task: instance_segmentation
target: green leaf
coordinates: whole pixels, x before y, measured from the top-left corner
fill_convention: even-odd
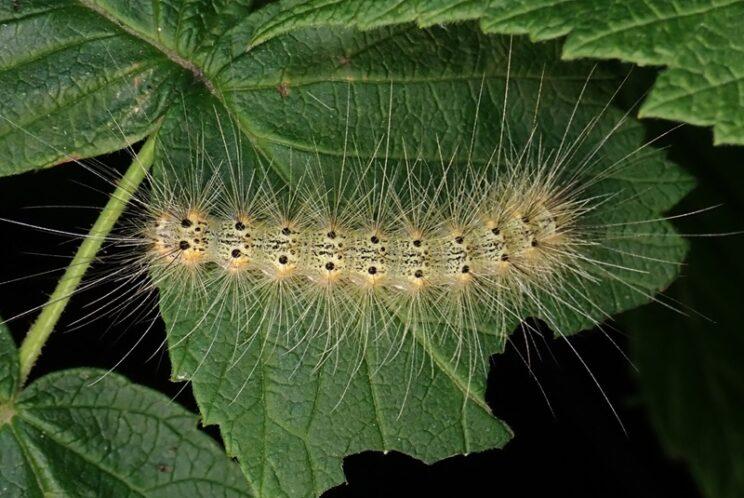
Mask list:
[[[258,28],[251,38],[249,46],[256,46],[272,38],[296,29],[321,26],[346,26],[366,30],[401,23],[415,22],[421,27],[428,27],[440,23],[462,20],[476,19],[482,16],[488,7],[488,0],[308,0],[304,1],[288,0],[278,2],[281,7],[280,12]]]
[[[744,15],[744,0],[697,0],[679,3],[665,0],[637,0],[620,2],[612,0],[435,0],[309,0],[304,2],[286,2],[283,11],[259,28],[251,41],[253,46],[293,29],[324,25],[351,25],[362,29],[413,21],[423,26],[466,19],[481,19],[481,27],[486,32],[506,34],[529,34],[532,40],[545,40],[568,35],[563,53],[567,59],[587,57],[622,60],[639,64],[666,66],[640,112],[641,116],[677,120],[714,128],[716,144],[744,144],[744,113],[739,111],[741,98],[744,93],[744,66],[740,55],[744,49],[744,41],[740,35],[740,20]]]
[[[26,0],[19,2],[4,0],[0,5],[0,176],[118,150],[139,140],[155,129],[159,118],[169,106],[180,103],[177,97],[196,80],[212,88],[198,64],[197,53],[205,57],[220,34],[249,12],[250,1],[223,0],[219,1],[193,0],[178,2],[67,0]]]
[[[251,12],[252,0],[184,0],[177,2],[155,2],[140,0],[125,2],[114,0],[76,0],[78,4],[106,19],[143,42],[151,45],[175,63],[200,76],[203,58],[222,35]],[[200,79],[204,83],[209,83],[204,79]]]
[[[132,384],[119,375],[91,369],[77,369],[47,375],[26,388],[12,404],[1,409],[11,411],[11,419],[0,420],[0,491],[3,496],[159,496],[229,496],[233,497],[246,496],[244,481],[239,471],[212,440],[196,428],[197,418],[160,393]]]
[[[540,0],[521,0],[494,6],[489,10],[483,22],[483,30],[495,32],[528,32],[538,40],[570,33],[565,43],[564,54],[566,58],[594,57],[599,58],[615,58],[643,65],[661,65],[666,66],[640,111],[641,116],[678,120],[698,125],[714,125],[715,144],[744,144],[744,113],[739,111],[739,103],[744,92],[744,66],[740,55],[744,47],[738,20],[744,16],[744,1],[698,0],[679,3],[662,0],[623,2],[605,0],[544,3]]]
[[[164,318],[171,324],[169,338],[176,377],[191,379],[206,422],[219,424],[229,454],[238,456],[254,494],[258,496],[316,496],[344,480],[341,464],[345,456],[370,449],[402,451],[430,463],[449,456],[500,447],[510,438],[510,431],[503,423],[493,418],[484,400],[485,378],[469,379],[467,372],[450,361],[451,351],[428,344],[418,335],[414,344],[408,344],[398,357],[378,370],[381,354],[369,348],[358,371],[359,351],[348,343],[339,350],[339,362],[329,361],[317,372],[314,367],[323,347],[321,340],[312,342],[308,350],[290,351],[282,340],[269,339],[267,346],[274,354],[261,354],[260,346],[238,350],[236,359],[236,328],[243,324],[229,318],[231,311],[210,318],[210,326],[194,329],[205,310],[197,308],[176,318],[173,306],[167,306]],[[413,354],[432,363],[423,367],[424,374],[409,379]],[[484,333],[481,339],[483,347],[493,352],[502,349],[497,335]],[[245,333],[249,328],[237,328]]]
[[[19,2],[4,1],[0,7],[0,174],[7,175],[119,149],[143,137],[153,128],[155,119],[161,114],[175,84],[183,78],[182,72],[151,46],[144,45],[73,1],[45,2],[41,1]]]

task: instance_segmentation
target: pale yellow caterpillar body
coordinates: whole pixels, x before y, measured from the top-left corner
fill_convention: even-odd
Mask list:
[[[492,178],[474,172],[423,186],[407,173],[401,187],[374,187],[375,182],[354,178],[342,205],[332,205],[326,192],[317,185],[300,190],[297,195],[282,195],[263,185],[248,189],[233,175],[234,185],[213,181],[197,202],[181,203],[173,199],[190,198],[168,191],[166,203],[155,201],[152,213],[145,221],[139,236],[150,243],[145,255],[149,267],[170,276],[220,280],[240,292],[238,308],[261,313],[260,323],[280,323],[288,330],[304,322],[303,338],[325,336],[330,347],[341,339],[366,341],[373,335],[389,334],[392,322],[403,321],[403,337],[407,328],[438,324],[440,334],[454,334],[461,343],[467,343],[467,332],[478,327],[478,316],[496,317],[516,313],[520,302],[532,300],[538,292],[559,285],[563,275],[576,269],[581,247],[591,242],[576,223],[592,206],[569,190],[569,186],[546,172],[505,167]]]

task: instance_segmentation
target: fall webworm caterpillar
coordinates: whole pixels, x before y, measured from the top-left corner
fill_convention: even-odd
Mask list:
[[[441,363],[466,370],[468,379],[524,317],[538,315],[561,336],[602,321],[619,310],[653,298],[654,291],[632,281],[634,274],[664,273],[667,281],[675,274],[680,254],[660,257],[613,245],[617,240],[643,240],[645,235],[628,227],[648,226],[648,240],[675,236],[653,209],[640,210],[629,218],[622,209],[647,201],[648,193],[619,187],[614,192],[605,188],[608,183],[622,183],[624,175],[651,175],[644,166],[661,174],[669,166],[658,166],[654,151],[634,146],[632,154],[610,155],[605,146],[610,141],[623,139],[625,116],[599,114],[577,125],[572,114],[553,140],[527,122],[528,133],[513,137],[505,113],[488,117],[502,122],[491,157],[483,163],[450,161],[457,155],[470,156],[468,148],[441,151],[441,165],[420,160],[415,151],[397,166],[388,160],[389,122],[394,116],[390,87],[387,128],[370,161],[353,162],[354,153],[337,158],[335,178],[306,158],[277,180],[263,161],[240,157],[243,147],[229,118],[212,109],[198,117],[218,132],[211,143],[195,125],[186,159],[164,157],[149,181],[152,191],[133,200],[134,222],[109,238],[112,243],[132,250],[111,265],[105,278],[118,280],[117,291],[91,304],[91,318],[113,312],[126,320],[157,304],[147,289],[133,287],[136,277],[148,273],[161,292],[160,309],[172,318],[198,313],[185,332],[171,337],[171,349],[178,349],[200,334],[216,340],[225,322],[234,336],[234,356],[223,360],[234,366],[256,349],[271,355],[278,348],[318,367],[339,364],[339,355],[351,355],[346,375],[353,378],[366,355],[375,355],[376,370],[397,359],[407,342],[439,343]],[[603,287],[625,290],[630,295],[610,309],[594,302]],[[409,355],[409,384],[426,359]],[[196,369],[210,360],[210,342]],[[344,139],[343,150],[354,150],[354,141]],[[250,375],[234,393],[236,399],[250,380]],[[571,315],[575,323],[567,325],[564,315]]]

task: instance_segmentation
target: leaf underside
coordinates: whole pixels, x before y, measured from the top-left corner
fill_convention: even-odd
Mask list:
[[[744,112],[740,111],[744,90],[744,40],[740,35],[740,21],[744,15],[744,0],[697,0],[678,2],[663,0],[342,0],[310,0],[306,2],[285,1],[283,11],[257,30],[249,44],[256,45],[287,31],[310,26],[343,25],[367,29],[404,22],[414,22],[426,26],[466,19],[479,19],[482,31],[489,33],[528,35],[535,42],[566,36],[562,54],[565,59],[584,58],[617,59],[641,65],[666,66],[640,110],[640,116],[676,120],[702,126],[713,126],[715,144],[744,144]]]

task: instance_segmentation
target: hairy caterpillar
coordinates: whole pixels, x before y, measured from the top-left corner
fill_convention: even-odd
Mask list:
[[[208,345],[192,374],[205,365],[225,323],[233,335],[234,351],[227,368],[254,357],[254,351],[278,350],[319,367],[332,357],[352,378],[370,353],[379,370],[408,348],[408,343],[433,344],[442,350],[440,361],[466,371],[468,380],[524,317],[538,316],[560,335],[600,322],[617,310],[652,298],[654,291],[623,276],[653,272],[676,273],[675,255],[656,258],[613,246],[619,240],[643,238],[643,234],[623,232],[638,222],[652,227],[650,238],[669,236],[664,220],[649,218],[647,212],[613,218],[613,211],[649,194],[630,190],[607,191],[606,186],[629,172],[638,174],[645,158],[654,167],[640,176],[666,171],[643,146],[623,155],[607,154],[606,145],[626,122],[623,114],[597,128],[608,103],[590,120],[574,126],[572,115],[553,141],[534,125],[513,137],[506,110],[506,91],[495,148],[486,162],[454,161],[461,151],[442,152],[436,165],[414,154],[394,165],[388,150],[394,91],[389,89],[388,128],[371,160],[357,163],[345,139],[342,154],[330,168],[307,157],[293,161],[283,178],[275,178],[269,164],[246,153],[230,118],[211,109],[196,111],[196,126],[186,117],[189,148],[183,155],[164,156],[149,181],[150,189],[132,200],[133,220],[110,238],[111,244],[132,249],[92,282],[117,280],[117,290],[92,303],[91,318],[112,313],[127,320],[156,305],[172,320],[196,314],[184,333],[169,335],[170,348],[176,350],[198,336],[206,336]],[[594,300],[609,282],[629,291],[627,303],[608,310]],[[425,358],[412,352],[405,358],[410,366],[408,383]],[[149,275],[161,297],[144,288],[133,285],[142,275]],[[250,381],[250,374],[233,394],[235,400]],[[581,102],[581,94],[573,104],[575,113]],[[565,314],[572,315],[574,323],[566,324]],[[166,143],[170,134],[160,131]]]
[[[195,369],[203,367],[223,326],[234,334],[234,353],[227,361],[230,369],[250,357],[253,363],[268,353],[295,356],[297,365],[308,362],[317,368],[329,361],[352,379],[369,356],[382,369],[405,351],[409,382],[430,359],[407,344],[429,344],[442,351],[443,362],[464,370],[467,380],[486,368],[486,358],[526,316],[538,316],[560,335],[572,332],[561,314],[573,314],[586,326],[598,324],[612,313],[595,303],[593,296],[609,283],[627,291],[629,300],[652,299],[653,294],[624,275],[677,271],[677,261],[630,253],[619,244],[647,237],[626,231],[636,223],[659,230],[663,240],[668,230],[661,219],[617,221],[611,212],[645,195],[632,190],[600,191],[617,178],[643,167],[644,146],[610,161],[600,155],[626,119],[621,115],[599,134],[595,128],[598,116],[575,132],[568,122],[560,140],[548,147],[535,127],[521,143],[514,143],[506,123],[501,143],[484,164],[454,165],[454,152],[431,164],[415,156],[392,166],[385,150],[368,162],[352,163],[353,153],[343,155],[330,176],[313,158],[296,159],[287,179],[278,181],[264,167],[243,164],[240,143],[231,143],[232,123],[214,116],[217,139],[209,146],[198,136],[189,140],[196,145],[185,173],[170,160],[152,180],[152,194],[140,203],[147,209],[126,232],[142,249],[141,272],[148,272],[161,290],[160,308],[175,321],[198,310],[187,328],[169,339],[171,348],[183,347],[198,334],[210,344]],[[251,380],[249,375],[233,393],[235,400]],[[387,135],[376,141],[378,150],[386,146]]]
[[[324,341],[329,355],[340,340],[353,340],[363,344],[397,330],[401,339],[413,328],[420,328],[428,337],[430,324],[436,324],[439,333],[457,337],[456,356],[468,342],[467,331],[477,329],[480,316],[494,317],[515,315],[525,301],[535,300],[536,293],[561,286],[566,274],[588,275],[579,263],[589,261],[581,247],[593,244],[590,231],[581,228],[581,217],[592,210],[592,201],[580,197],[582,189],[546,167],[528,168],[521,162],[534,159],[528,149],[499,168],[490,163],[479,171],[444,175],[425,184],[416,179],[427,170],[411,166],[398,182],[384,171],[368,182],[362,177],[340,178],[338,187],[327,192],[312,173],[307,175],[298,191],[275,191],[267,178],[244,180],[237,170],[223,183],[219,175],[189,183],[202,185],[196,197],[182,185],[165,182],[136,236],[147,242],[145,265],[160,278],[190,279],[199,282],[210,281],[219,291],[207,299],[219,304],[233,292],[239,308],[260,316],[255,319],[269,331],[277,326],[290,337]]]

